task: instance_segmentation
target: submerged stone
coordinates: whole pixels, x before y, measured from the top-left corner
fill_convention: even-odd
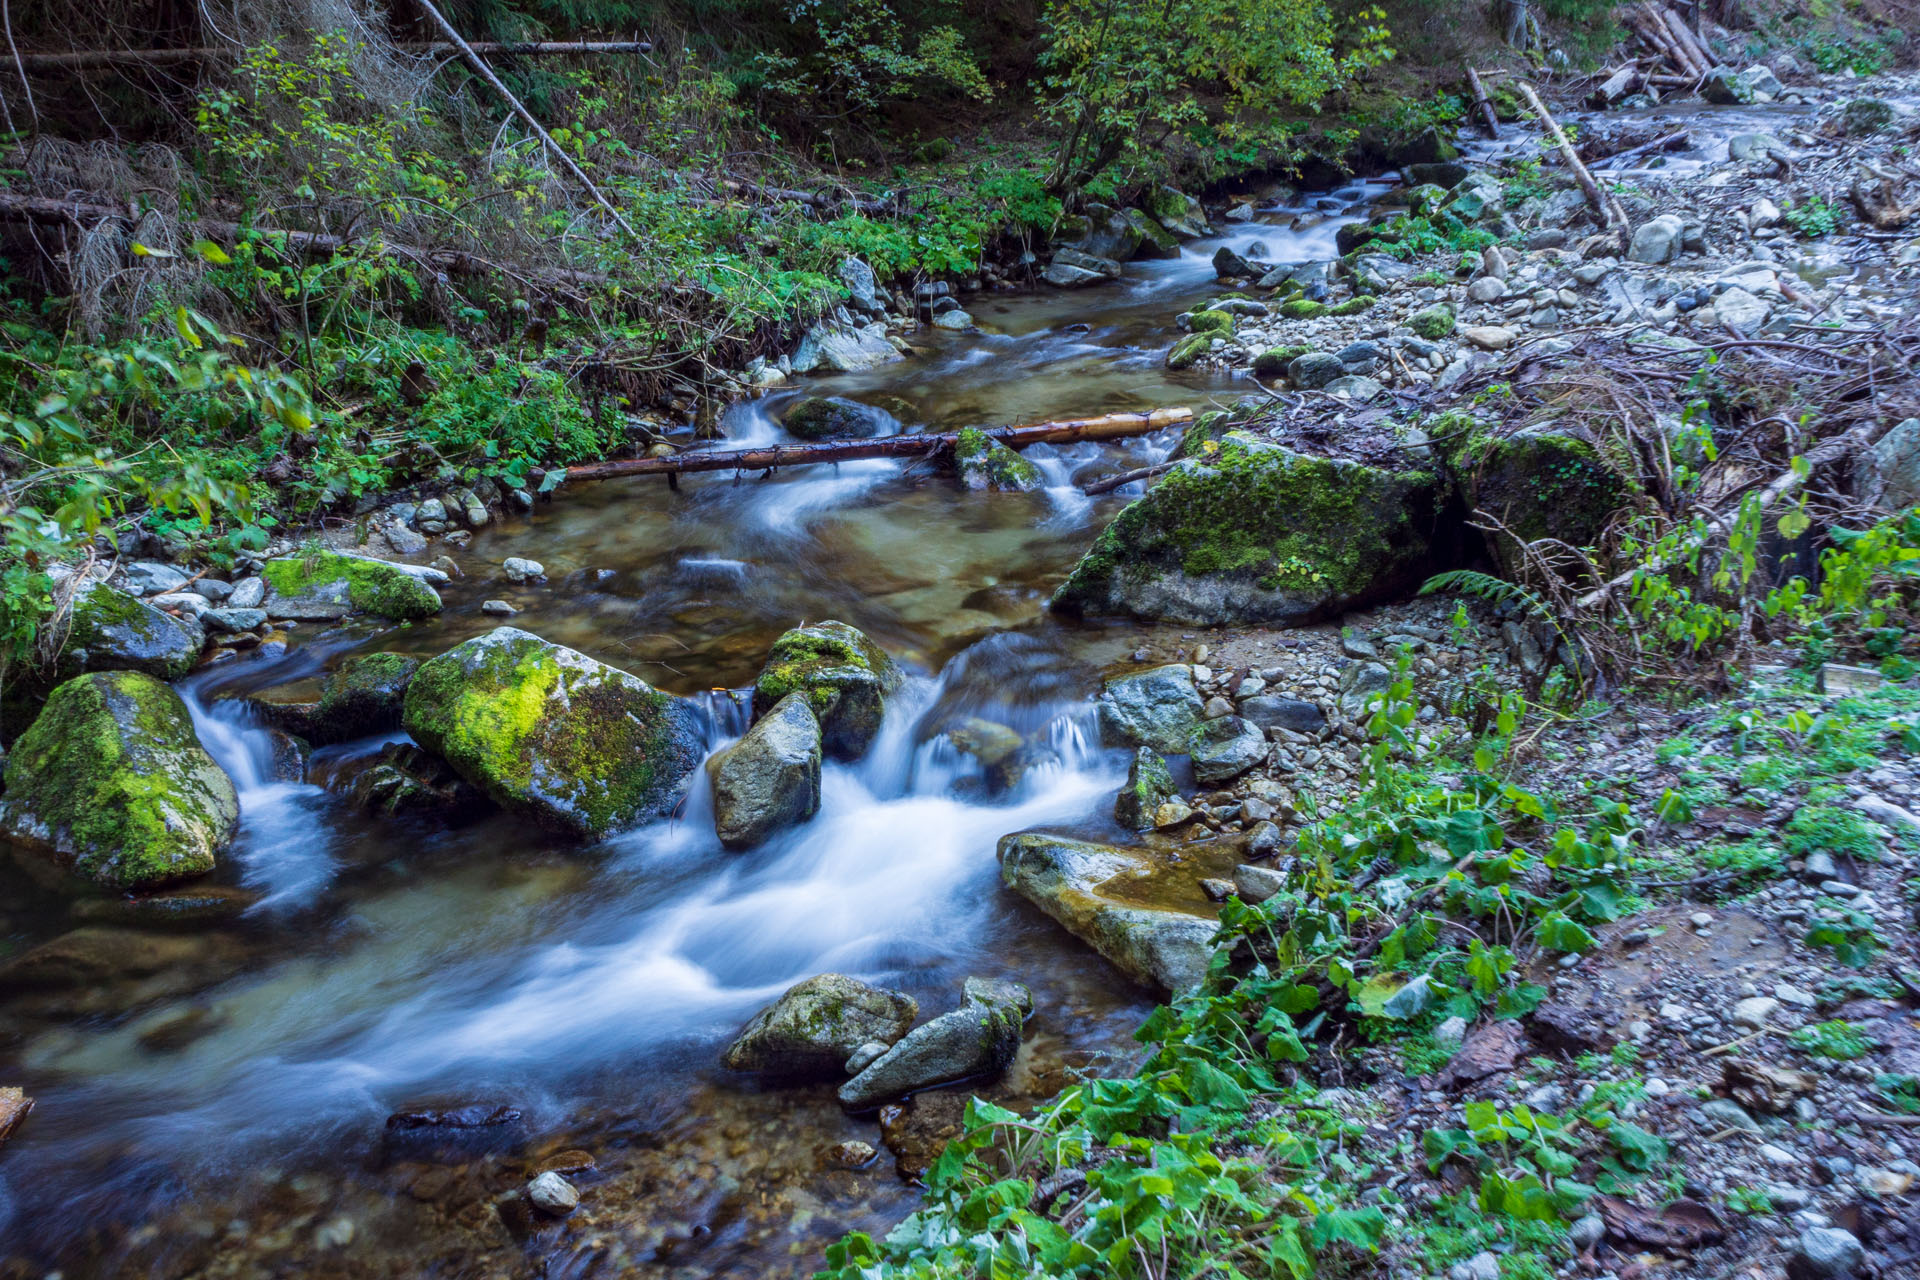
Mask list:
[[[812,818],[820,804],[822,745],[820,727],[801,693],[786,696],[754,724],[738,742],[709,758],[707,768],[713,791],[716,832],[724,848],[737,850],[753,847],[782,830]]]
[[[1188,990],[1204,978],[1218,925],[1215,913],[1197,887],[1196,869],[1188,863],[1171,863],[1148,849],[1127,849],[1034,833],[1004,836],[997,847],[1003,882],[1034,904],[1136,982],[1172,992]]]
[[[884,411],[852,400],[839,397],[806,397],[790,407],[782,417],[781,425],[789,433],[803,440],[813,441],[834,438],[862,438],[874,436],[896,425],[891,416]]]
[[[874,986],[842,974],[830,973],[809,978],[789,988],[772,1004],[758,1012],[726,1050],[721,1064],[729,1070],[804,1076],[836,1077],[846,1075],[846,1064],[864,1045],[879,1044],[883,1052],[906,1035],[918,1013],[918,1004],[910,995]]]
[[[666,812],[678,803],[702,753],[699,715],[689,703],[654,689],[639,678],[517,628],[502,627],[466,642],[422,665],[407,688],[403,719],[405,730],[504,808],[581,839],[596,839]]]
[[[436,615],[443,605],[438,594],[424,578],[397,565],[375,559],[318,551],[306,555],[269,560],[261,573],[269,588],[265,600],[266,613],[273,618],[317,621],[338,619],[352,612],[363,612],[400,622]]]
[[[201,746],[184,703],[169,686],[136,671],[86,674],[57,687],[34,723],[15,744],[5,764],[6,798],[0,805],[0,828],[16,845],[80,877],[117,889],[135,890],[210,871],[237,829],[238,801],[233,783]]]
[[[1441,496],[1431,472],[1388,470],[1355,462],[1309,456],[1228,437],[1211,458],[1183,461],[1111,521],[1051,600],[1052,608],[1207,625],[1254,622],[1305,625],[1413,585],[1431,569],[1431,535]]]
[[[776,640],[754,688],[753,706],[756,717],[766,714],[787,695],[800,692],[820,725],[824,752],[837,760],[859,759],[871,745],[884,717],[887,697],[899,689],[904,679],[889,655],[859,630],[839,621],[826,621],[788,631]]]
[[[385,652],[354,655],[326,676],[317,702],[289,703],[256,697],[251,703],[270,724],[321,746],[401,728],[405,691],[421,664],[418,659],[394,653]]]

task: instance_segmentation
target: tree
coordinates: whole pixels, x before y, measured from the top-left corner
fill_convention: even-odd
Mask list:
[[[1210,122],[1201,94],[1217,99],[1220,130],[1230,135],[1245,127],[1241,121],[1315,101],[1391,56],[1382,12],[1364,8],[1343,24],[1324,0],[1051,0],[1045,18],[1049,46],[1041,57],[1054,98],[1049,111],[1067,130],[1049,182],[1055,192],[1077,191],[1118,159],[1157,152],[1176,131],[1191,131]]]

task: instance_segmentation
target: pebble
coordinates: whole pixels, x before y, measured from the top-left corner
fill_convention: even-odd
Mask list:
[[[545,568],[540,562],[520,557],[509,557],[502,564],[503,571],[508,580],[515,583],[522,583],[545,577]]]
[[[550,1171],[541,1174],[526,1185],[527,1198],[536,1209],[551,1216],[562,1217],[569,1215],[578,1207],[580,1198],[578,1190],[559,1173]]]

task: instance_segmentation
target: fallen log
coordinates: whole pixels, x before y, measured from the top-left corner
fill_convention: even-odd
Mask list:
[[[1613,72],[1589,94],[1586,100],[1588,105],[1597,109],[1608,107],[1637,91],[1644,82],[1644,77],[1636,65],[1628,64]]]
[[[19,65],[27,72],[92,71],[124,66],[171,66],[195,62],[229,60],[245,55],[245,48],[220,46],[155,49],[83,50],[63,52],[21,53]],[[650,41],[592,41],[488,42],[468,42],[470,49],[482,56],[545,57],[577,55],[644,54],[652,50]],[[428,56],[459,55],[459,48],[444,41],[398,42],[394,47],[403,52]]]
[[[1475,69],[1469,66],[1465,70],[1466,76],[1476,107],[1481,113],[1489,137],[1495,139],[1499,137],[1498,118],[1489,98],[1483,82]]]
[[[669,456],[606,461],[565,468],[565,480],[571,482],[649,475],[673,475],[713,471],[762,471],[802,465],[894,457],[922,457],[954,449],[960,436],[956,433],[905,434],[887,437],[729,450],[692,451]],[[1016,451],[1040,443],[1063,444],[1133,437],[1192,421],[1192,409],[1181,407],[1134,413],[1121,413],[1092,418],[983,429],[983,434]],[[544,485],[546,473],[540,472],[535,479]]]
[[[1594,162],[1593,168],[1612,167],[1643,156],[1660,152],[1685,149],[1691,142],[1690,133],[1682,128],[1648,142],[1601,158]]]
[[[1620,229],[1623,239],[1628,219],[1615,202],[1603,194],[1555,118],[1550,113],[1532,85],[1522,81],[1519,86],[1528,103],[1542,122],[1573,175],[1591,209],[1600,219],[1603,227]]]
[[[1704,74],[1720,64],[1720,60],[1702,36],[1690,27],[1683,18],[1669,6],[1660,11],[1669,29],[1674,35],[1676,42],[1686,47],[1693,59],[1702,66]]]
[[[380,253],[409,260],[451,274],[471,276],[498,274],[514,276],[537,283],[577,288],[604,286],[610,278],[603,273],[557,268],[528,268],[506,265],[463,250],[422,247],[374,240],[367,237],[344,237],[317,232],[256,226],[248,227],[222,220],[197,220],[181,223],[182,229],[207,239],[235,243],[250,236],[281,238],[289,248],[306,255],[334,254],[371,245]],[[0,192],[0,220],[58,225],[91,224],[115,220],[130,223],[134,220],[127,208],[61,199]]]

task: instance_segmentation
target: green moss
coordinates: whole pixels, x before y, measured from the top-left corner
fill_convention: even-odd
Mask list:
[[[821,725],[823,749],[835,758],[852,759],[863,755],[877,733],[884,714],[886,696],[898,689],[904,680],[890,657],[858,629],[834,620],[786,631],[771,647],[766,664],[754,687],[754,714],[761,717],[788,694],[801,693]]]
[[[1282,304],[1279,308],[1279,314],[1285,319],[1309,319],[1318,317],[1329,311],[1325,304],[1301,298],[1297,298]]]
[[[1439,340],[1451,335],[1455,331],[1456,319],[1453,309],[1445,304],[1436,304],[1417,313],[1408,321],[1409,326],[1419,337],[1429,340]]]
[[[679,783],[698,761],[689,710],[630,675],[518,629],[502,627],[422,664],[408,686],[403,714],[406,731],[504,807],[529,812],[553,826],[584,838],[596,838],[659,812],[677,799]]]
[[[1196,311],[1189,318],[1190,331],[1195,335],[1208,334],[1217,334],[1221,336],[1229,336],[1235,331],[1235,318],[1231,312],[1217,309]]]
[[[354,609],[398,621],[429,617],[439,612],[442,604],[436,592],[424,581],[383,562],[316,550],[301,556],[268,561],[261,573],[276,595],[289,598],[300,597],[336,583],[346,583],[348,600]]]
[[[64,679],[81,673],[83,668],[136,670],[163,680],[179,679],[190,671],[201,647],[197,633],[189,625],[167,615],[147,603],[101,582],[75,593],[66,644],[52,674]]]
[[[1330,307],[1328,314],[1344,317],[1363,313],[1375,305],[1377,299],[1369,295],[1361,295]]]
[[[1304,345],[1288,345],[1271,348],[1257,355],[1252,363],[1253,372],[1260,377],[1275,377],[1284,376],[1288,365],[1294,359],[1314,349]]]
[[[1424,536],[1410,518],[1421,493],[1433,490],[1434,478],[1425,472],[1394,472],[1271,448],[1253,448],[1229,438],[1208,465],[1185,464],[1166,474],[1148,494],[1122,511],[1103,532],[1053,599],[1056,605],[1075,606],[1110,601],[1118,578],[1144,579],[1175,572],[1191,578],[1226,577],[1254,582],[1263,590],[1334,600],[1363,597],[1393,576],[1398,566],[1425,553]]]
[[[998,440],[976,428],[966,428],[959,432],[954,451],[955,461],[963,481],[971,489],[991,488],[1023,492],[1040,484],[1043,478],[1038,467]]]
[[[311,720],[323,740],[341,740],[399,726],[406,687],[421,665],[418,659],[401,654],[384,652],[352,656],[328,677]]]
[[[1459,479],[1468,507],[1493,513],[1519,540],[1530,542],[1548,536],[1578,547],[1594,545],[1612,514],[1633,497],[1635,487],[1585,440],[1557,432],[1533,431],[1503,436],[1475,430],[1451,451],[1450,464]],[[1492,550],[1508,570],[1514,549],[1499,538]]]
[[[5,827],[16,843],[51,854],[78,875],[118,889],[135,889],[209,871],[237,824],[238,802],[231,783],[201,748],[185,706],[171,688],[144,673],[121,671],[83,675],[56,688],[39,717],[15,745],[6,767]]]
[[[1190,334],[1183,338],[1172,347],[1166,359],[1166,365],[1171,370],[1182,370],[1190,367],[1209,351],[1215,334],[1208,332]]]

